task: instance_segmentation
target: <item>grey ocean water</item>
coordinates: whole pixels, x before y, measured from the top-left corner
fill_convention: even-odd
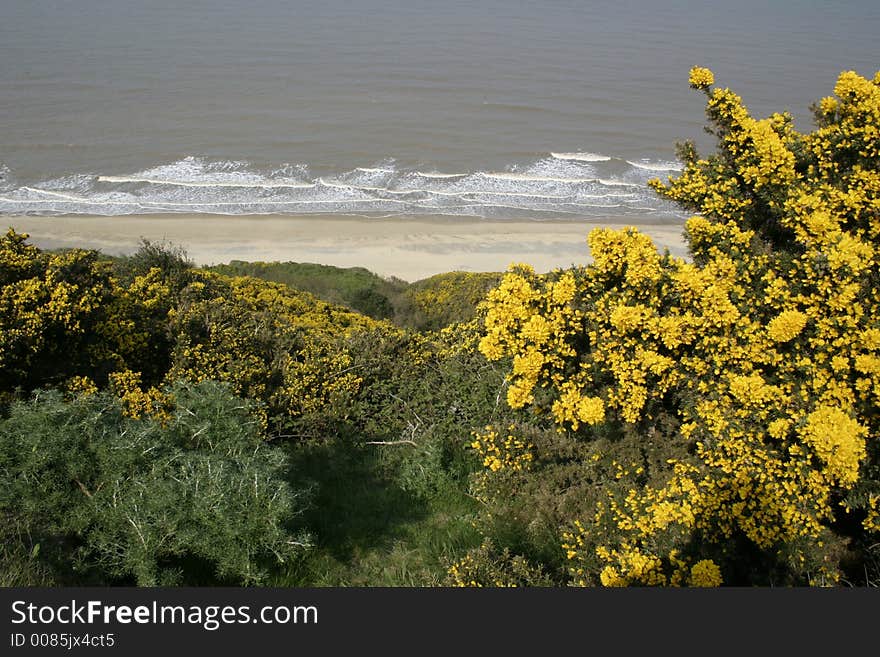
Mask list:
[[[870,77],[880,68],[880,3],[875,0],[707,0],[545,0],[538,2],[487,0],[323,0],[0,0],[0,214],[84,213],[114,215],[148,212],[405,214],[577,220],[605,217],[660,223],[681,217],[645,187],[646,179],[675,172],[674,142],[691,137],[707,149],[701,96],[687,88],[688,69],[695,64],[713,68],[718,82],[739,92],[756,116],[788,108],[804,130],[810,126],[809,104],[830,92],[839,72],[848,68]]]

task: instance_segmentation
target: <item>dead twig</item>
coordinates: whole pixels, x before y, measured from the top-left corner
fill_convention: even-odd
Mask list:
[[[399,440],[391,441],[368,441],[363,444],[370,445],[390,445],[409,444],[417,447],[417,443],[412,440],[404,439]]]

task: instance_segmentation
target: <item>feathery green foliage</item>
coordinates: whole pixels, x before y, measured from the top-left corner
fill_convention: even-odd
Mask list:
[[[253,414],[254,404],[232,395],[224,385],[205,383],[193,386],[180,384],[168,390],[176,402],[168,420],[126,417],[119,401],[106,392],[66,399],[59,391],[39,391],[30,401],[13,402],[8,417],[0,421],[0,469],[5,483],[0,492],[0,506],[7,541],[22,543],[41,560],[56,582],[70,584],[106,584],[132,582],[139,585],[228,583],[253,584],[262,582],[270,570],[301,555],[309,539],[295,528],[298,516],[308,507],[309,489],[290,485],[293,477],[283,450],[262,442],[259,414]]]

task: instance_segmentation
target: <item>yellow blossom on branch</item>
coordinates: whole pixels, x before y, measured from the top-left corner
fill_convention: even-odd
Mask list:
[[[694,67],[690,70],[689,77],[689,83],[692,88],[704,90],[714,84],[714,75],[710,69],[699,67]]]

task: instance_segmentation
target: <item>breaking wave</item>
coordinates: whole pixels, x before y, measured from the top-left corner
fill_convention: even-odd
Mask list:
[[[307,165],[290,165],[264,170],[246,162],[210,160],[193,156],[133,173],[101,172],[74,175],[23,184],[15,180],[13,172],[0,163],[0,214],[68,214],[117,215],[159,213],[264,214],[349,214],[385,216],[438,215],[517,219],[571,219],[601,217],[650,217],[652,221],[678,220],[681,216],[675,207],[655,195],[646,182],[658,173],[681,170],[677,162],[629,161],[599,154],[579,153],[554,153],[525,164],[514,165],[500,171],[447,172],[411,170],[388,161],[333,174],[312,175]]]

